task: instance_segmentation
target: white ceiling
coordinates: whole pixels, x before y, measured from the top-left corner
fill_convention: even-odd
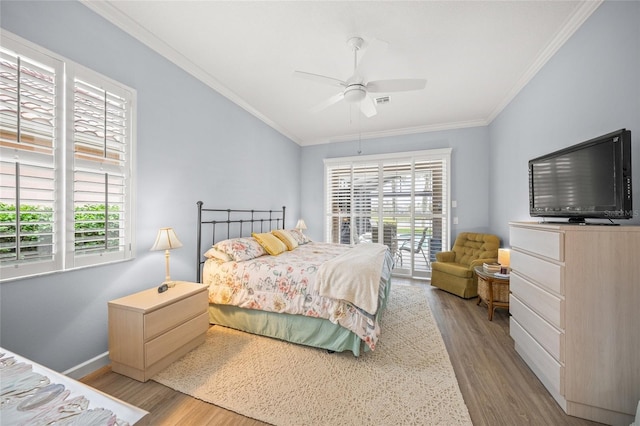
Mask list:
[[[368,138],[490,124],[497,115],[599,5],[599,1],[266,1],[84,1],[84,4],[108,19],[300,145],[305,145]],[[352,36],[361,36],[367,43],[374,39],[386,42],[387,49],[363,51],[362,71],[365,81],[402,78],[427,78],[425,90],[390,94],[390,102],[377,106],[378,113],[370,119],[361,114],[356,105],[343,101],[319,112],[310,112],[311,108],[338,92],[338,88],[294,77],[293,70],[301,70],[345,80],[353,73],[353,53],[345,42]]]

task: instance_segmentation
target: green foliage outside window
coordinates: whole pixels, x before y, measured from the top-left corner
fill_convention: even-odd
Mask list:
[[[21,253],[26,255],[44,250],[51,251],[50,247],[52,242],[53,234],[53,226],[51,222],[53,217],[53,213],[49,208],[42,206],[22,205],[20,215],[20,241]],[[16,209],[15,205],[0,203],[0,254],[4,258],[16,254]]]
[[[50,208],[43,206],[22,204],[20,212],[20,251],[22,255],[36,254],[40,255],[51,253],[53,241],[53,212]],[[75,244],[76,250],[84,250],[94,248],[105,248],[105,204],[91,204],[75,208]],[[16,253],[16,220],[17,214],[15,205],[0,203],[0,257],[9,258]],[[118,206],[110,206],[108,217],[108,231],[106,232],[108,248],[118,248],[120,233],[119,229],[120,213]]]
[[[76,240],[75,244],[76,250],[88,249],[98,247],[105,247],[105,204],[93,204],[75,208],[75,236]],[[120,235],[118,220],[122,219],[120,217],[119,206],[110,206],[108,217],[107,248],[113,248],[117,249],[119,245],[118,239]]]

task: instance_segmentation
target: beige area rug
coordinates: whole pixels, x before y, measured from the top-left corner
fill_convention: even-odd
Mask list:
[[[277,425],[472,425],[471,420],[462,396],[445,346],[422,289],[408,286],[393,286],[387,310],[383,317],[381,338],[375,351],[366,353],[357,358],[350,352],[329,354],[325,351],[253,335],[219,326],[210,327],[206,342],[154,377],[153,380],[186,394],[255,419]]]

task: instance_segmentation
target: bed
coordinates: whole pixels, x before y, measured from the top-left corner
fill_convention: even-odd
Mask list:
[[[197,280],[209,287],[209,323],[336,352],[350,351],[356,356],[375,349],[380,333],[380,321],[389,296],[392,259],[387,248],[379,244],[362,244],[352,247],[344,245],[311,241],[298,230],[285,228],[285,206],[280,210],[238,210],[205,208],[202,202],[198,202],[197,257]]]

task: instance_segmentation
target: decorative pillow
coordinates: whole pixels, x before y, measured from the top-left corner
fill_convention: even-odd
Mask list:
[[[311,242],[311,240],[299,230],[297,229],[290,229],[286,231],[289,232],[293,238],[297,241],[299,245],[302,245]]]
[[[212,258],[220,260],[224,262],[228,262],[233,260],[233,258],[226,253],[222,252],[217,249],[213,247],[206,252],[204,254],[205,257],[210,259]]]
[[[277,237],[279,239],[286,245],[288,250],[292,250],[299,246],[297,241],[288,231],[284,230],[272,230],[271,233]]]
[[[287,246],[279,239],[274,235],[270,233],[253,233],[252,235],[259,244],[265,249],[267,253],[274,256],[280,254],[285,251],[287,251]]]
[[[263,248],[255,239],[248,237],[244,238],[238,238],[225,240],[217,243],[212,247],[219,251],[225,253],[230,256],[233,261],[244,261],[253,259],[267,254]]]

